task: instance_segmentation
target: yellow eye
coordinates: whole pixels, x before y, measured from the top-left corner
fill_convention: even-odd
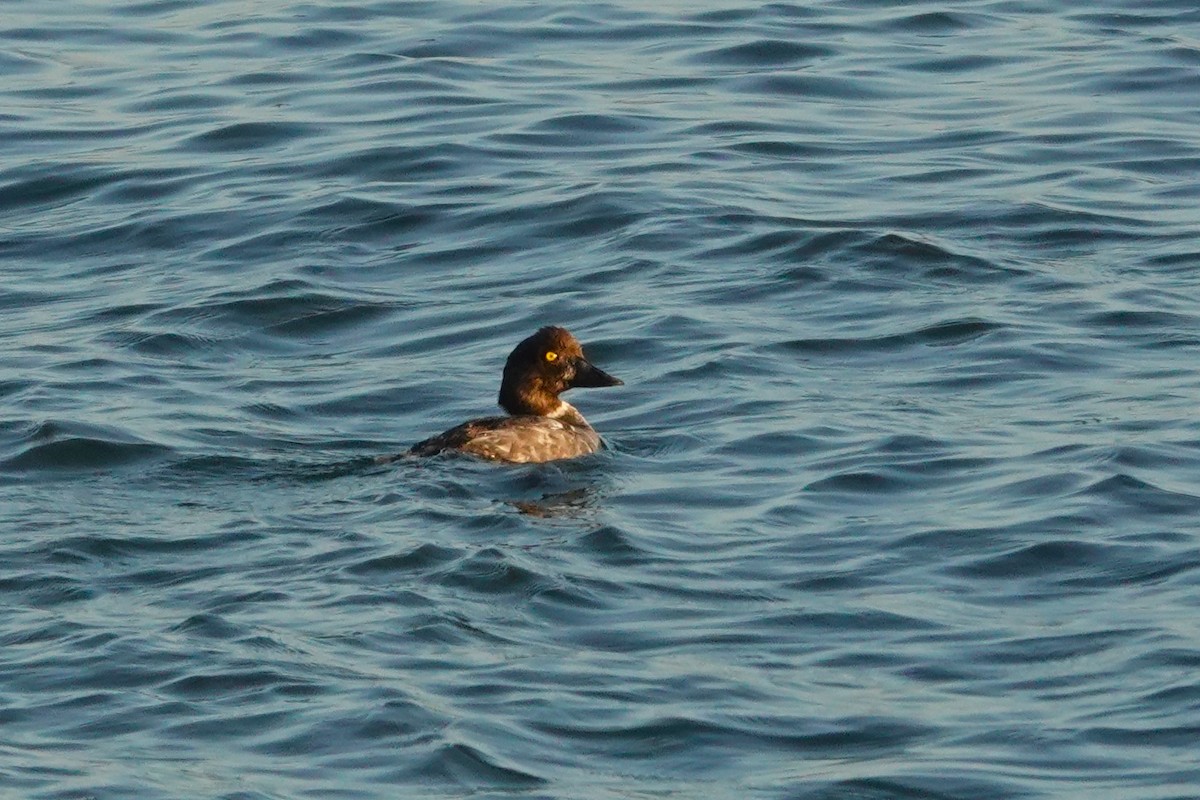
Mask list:
[[[545,360],[549,362],[554,362],[558,358],[558,354],[553,351],[547,351],[544,356]]]

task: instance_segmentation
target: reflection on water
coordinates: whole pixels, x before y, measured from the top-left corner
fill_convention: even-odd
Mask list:
[[[580,487],[565,491],[548,493],[535,500],[511,500],[507,502],[524,514],[545,518],[556,518],[560,517],[580,519],[597,511],[601,496],[594,487]]]

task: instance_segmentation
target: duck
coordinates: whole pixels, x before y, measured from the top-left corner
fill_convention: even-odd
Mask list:
[[[624,382],[590,363],[576,337],[562,326],[544,326],[517,344],[505,362],[498,400],[507,415],[473,419],[413,445],[408,454],[414,456],[430,456],[451,451],[491,461],[515,463],[539,463],[579,457],[605,449],[602,439],[575,407],[559,396],[569,389],[620,386]]]

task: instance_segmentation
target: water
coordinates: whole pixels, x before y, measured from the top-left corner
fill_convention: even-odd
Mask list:
[[[864,798],[1194,798],[1200,795],[1200,421],[1200,105],[1200,16],[1193,3],[854,2],[801,4],[360,2],[28,2],[0,10],[0,780],[3,798]],[[625,387],[572,393],[612,449],[570,464],[507,467],[448,459],[376,467],[369,461],[493,408],[500,367],[512,344],[548,322],[569,326]]]

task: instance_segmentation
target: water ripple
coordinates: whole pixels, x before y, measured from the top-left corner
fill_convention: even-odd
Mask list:
[[[0,783],[27,797],[694,797],[900,798],[1191,797],[1200,778],[1190,757],[1196,707],[1200,423],[1196,423],[1198,129],[1190,92],[1200,80],[1195,8],[1179,2],[1136,8],[994,4],[736,4],[713,8],[439,2],[199,4],[165,0],[89,6],[33,1],[5,8],[0,46],[0,152],[0,496],[0,591],[4,595]],[[624,387],[569,394],[611,447],[579,462],[512,467],[454,458],[375,460],[464,419],[496,413],[496,386],[512,343],[547,323],[568,325]]]

